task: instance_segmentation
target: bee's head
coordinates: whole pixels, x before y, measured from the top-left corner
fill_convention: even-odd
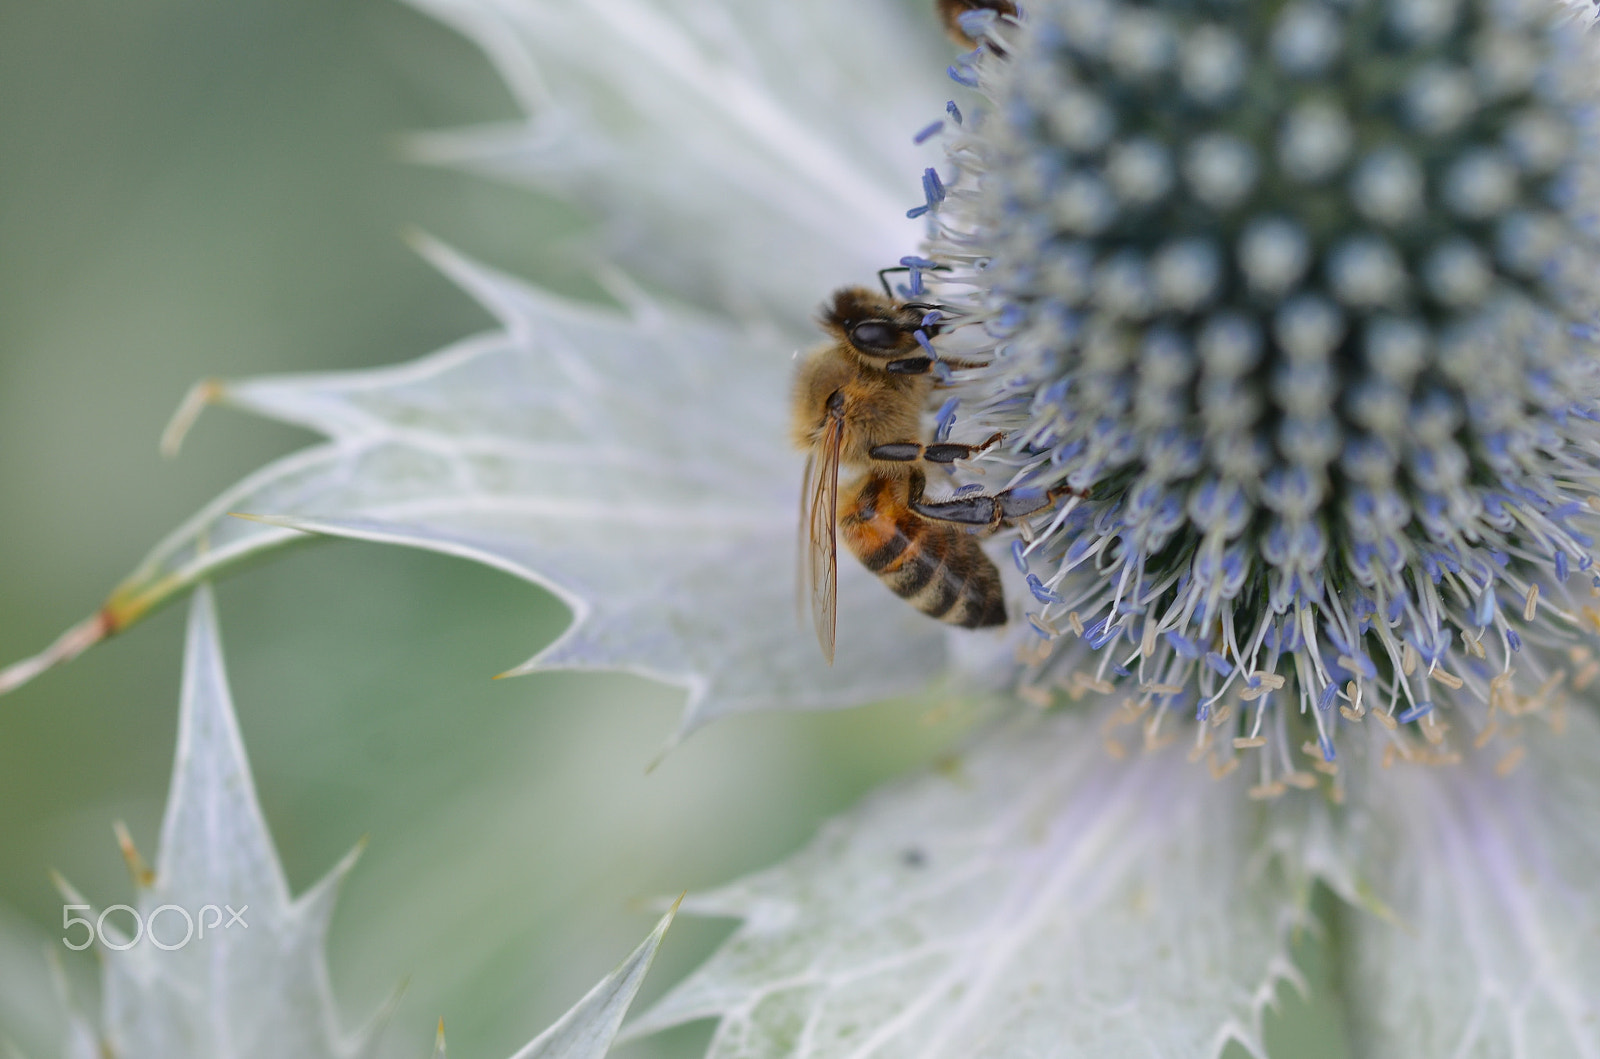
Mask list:
[[[902,358],[919,350],[915,332],[921,327],[928,336],[938,333],[936,323],[923,328],[922,321],[929,307],[920,305],[896,304],[863,288],[843,288],[836,292],[823,310],[820,322],[824,328],[862,356],[870,359],[887,361]]]

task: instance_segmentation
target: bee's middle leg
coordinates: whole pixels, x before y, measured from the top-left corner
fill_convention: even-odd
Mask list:
[[[873,459],[895,462],[925,461],[930,463],[949,464],[958,460],[971,458],[987,450],[1003,440],[1005,434],[997,432],[980,444],[940,443],[926,445],[916,442],[895,442],[876,445],[867,454]]]

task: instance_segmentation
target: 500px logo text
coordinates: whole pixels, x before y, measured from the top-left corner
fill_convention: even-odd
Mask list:
[[[145,915],[127,904],[114,904],[101,911],[94,920],[73,913],[93,911],[88,904],[63,905],[63,944],[73,951],[85,950],[97,941],[106,948],[119,951],[129,950],[145,938],[158,949],[169,951],[183,948],[193,940],[203,940],[208,932],[236,927],[247,930],[248,924],[244,918],[248,904],[236,910],[230,905],[204,904],[194,916],[181,906],[170,904],[158,906]],[[116,933],[107,935],[107,918],[116,912],[123,912],[132,918],[132,937]],[[71,932],[77,925],[85,928],[81,939],[73,936]],[[117,932],[119,924],[112,922],[112,929]]]

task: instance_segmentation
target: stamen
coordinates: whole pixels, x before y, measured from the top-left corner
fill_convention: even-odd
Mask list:
[[[1434,710],[1433,702],[1419,702],[1395,719],[1404,725],[1410,725],[1411,721],[1418,720]]]
[[[1519,745],[1513,747],[1496,763],[1494,771],[1499,777],[1504,778],[1510,775],[1520,764],[1525,756],[1525,748]]]
[[[950,436],[956,419],[956,411],[959,406],[960,398],[952,395],[941,406],[936,415],[935,442],[946,442]],[[1021,542],[1014,542],[1014,552],[1021,546]]]
[[[978,72],[973,66],[954,64],[947,68],[947,73],[951,80],[966,87],[975,88],[979,86]]]

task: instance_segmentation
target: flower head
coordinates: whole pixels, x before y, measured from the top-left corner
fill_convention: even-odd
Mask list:
[[[1544,0],[1375,0],[1365,3],[1124,4],[1108,0],[1040,0],[1021,22],[981,11],[963,24],[991,39],[951,71],[989,96],[990,109],[946,136],[955,179],[934,178],[927,209],[936,222],[929,281],[940,300],[986,333],[993,360],[962,398],[975,430],[1006,430],[1013,483],[1037,488],[1064,484],[1087,495],[1024,527],[1014,555],[1037,599],[1030,621],[1052,647],[1035,653],[1030,683],[1136,687],[1144,708],[1240,726],[1239,745],[1263,746],[1263,791],[1277,773],[1296,779],[1287,751],[1309,740],[1332,763],[1337,730],[1371,712],[1387,725],[1418,724],[1436,761],[1452,754],[1437,713],[1447,707],[1474,734],[1545,701],[1565,679],[1582,686],[1600,669],[1574,642],[1598,624],[1588,603],[1599,473],[1600,228],[1590,206],[1600,182],[1594,38]]]

